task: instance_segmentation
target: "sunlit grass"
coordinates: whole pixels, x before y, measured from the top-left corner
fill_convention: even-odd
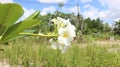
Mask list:
[[[9,43],[9,45],[3,46],[4,50],[4,52],[1,52],[0,57],[0,59],[4,59],[12,65],[12,67],[17,67],[19,64],[22,67],[119,67],[120,65],[120,52],[118,51],[114,53],[115,52],[108,52],[108,49],[117,47],[119,46],[106,47],[108,46],[101,46],[94,44],[87,44],[87,46],[83,48],[81,45],[82,44],[72,44],[72,45],[66,53],[62,54],[59,50],[55,50],[51,48],[49,42],[46,42],[47,38],[45,39],[41,38],[29,37],[28,38],[20,39],[17,40]]]

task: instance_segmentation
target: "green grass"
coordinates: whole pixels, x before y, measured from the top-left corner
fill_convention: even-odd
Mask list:
[[[120,67],[120,52],[117,53],[117,54],[113,52],[114,53],[110,53],[109,54],[108,49],[112,47],[106,47],[98,46],[94,44],[88,44],[88,46],[84,48],[80,47],[82,46],[77,44],[72,44],[72,48],[71,46],[68,51],[64,54],[62,54],[59,50],[55,50],[51,48],[49,43],[45,41],[49,39],[45,39],[41,38],[27,37],[29,38],[19,39],[15,41],[10,42],[9,45],[5,46],[5,45],[3,46],[4,50],[4,52],[1,52],[0,57],[0,59],[7,59],[8,61],[12,66],[13,67],[17,67],[17,65],[21,65],[23,67],[54,67]],[[118,46],[114,46],[114,48],[116,47]]]

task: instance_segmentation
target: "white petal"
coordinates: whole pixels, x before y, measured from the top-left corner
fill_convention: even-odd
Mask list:
[[[60,36],[58,38],[58,42],[61,44],[63,44],[67,46],[70,46],[70,41],[66,38],[64,38]]]
[[[64,33],[65,29],[66,28],[59,28],[58,31],[58,33],[60,36]]]
[[[69,37],[67,38],[68,42],[70,42],[74,40],[74,38],[73,37]]]
[[[49,41],[52,45],[50,46],[54,49],[57,49],[58,47],[56,42],[52,39],[49,40]]]
[[[60,36],[58,36],[58,41],[59,43],[63,43],[63,38]]]
[[[71,37],[76,37],[76,35],[75,31],[69,31],[70,34],[68,35]]]
[[[54,49],[57,49],[57,47],[58,49],[57,44],[53,44],[50,46]]]

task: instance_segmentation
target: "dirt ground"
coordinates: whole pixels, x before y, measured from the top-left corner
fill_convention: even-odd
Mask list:
[[[10,67],[10,65],[7,61],[6,63],[6,60],[1,60],[0,63],[0,67]]]
[[[92,42],[95,44],[102,45],[112,45],[116,44],[120,45],[120,40],[115,40],[111,41],[109,40],[106,40],[102,41],[96,41]]]

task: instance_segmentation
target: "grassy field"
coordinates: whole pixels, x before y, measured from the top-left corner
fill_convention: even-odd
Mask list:
[[[44,38],[26,37],[28,38],[23,38],[10,42],[9,45],[0,45],[0,48],[3,48],[4,50],[3,52],[1,49],[0,54],[0,60],[1,62],[5,62],[11,65],[11,67],[44,67],[120,67],[120,53],[119,44],[114,44],[113,42],[112,46],[109,46],[109,44],[106,44],[107,46],[100,45],[96,43],[91,42],[87,43],[80,44],[78,43],[72,43],[71,47],[69,49],[66,53],[63,54],[59,51],[61,50],[55,50],[51,48],[49,42],[45,42],[49,40]],[[86,47],[83,47],[84,46]]]

